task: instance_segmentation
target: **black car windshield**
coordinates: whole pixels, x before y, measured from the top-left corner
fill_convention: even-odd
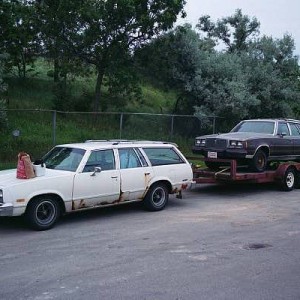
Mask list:
[[[275,122],[267,121],[244,121],[239,124],[234,128],[233,128],[231,132],[251,132],[258,133],[273,134],[274,132],[274,130]]]
[[[81,161],[84,154],[85,154],[85,150],[76,148],[60,147],[54,147],[49,153],[45,155],[43,159],[42,159],[46,166],[46,168],[59,170],[72,171],[76,171]]]

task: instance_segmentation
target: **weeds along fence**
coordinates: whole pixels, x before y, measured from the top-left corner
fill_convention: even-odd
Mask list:
[[[218,117],[209,117],[201,119],[191,115],[160,114],[140,113],[118,112],[66,112],[51,110],[6,109],[7,126],[0,131],[0,161],[13,161],[19,151],[24,151],[29,152],[35,159],[50,149],[53,145],[65,143],[80,142],[91,139],[105,140],[106,139],[133,139],[156,140],[164,140],[177,142],[184,152],[190,151],[194,137],[199,135],[217,132],[218,128]]]

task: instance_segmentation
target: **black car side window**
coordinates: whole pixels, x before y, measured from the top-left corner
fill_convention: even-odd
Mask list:
[[[286,123],[278,123],[278,127],[277,134],[280,135],[290,135],[288,127]]]
[[[298,124],[293,123],[289,123],[289,124],[291,131],[291,135],[294,136],[300,136],[300,129]]]

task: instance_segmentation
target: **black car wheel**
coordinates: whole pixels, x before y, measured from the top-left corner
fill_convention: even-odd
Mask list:
[[[267,157],[266,153],[262,150],[259,149],[255,154],[250,163],[250,168],[254,171],[258,172],[262,172],[266,169],[267,165]]]
[[[291,191],[295,187],[297,178],[296,177],[296,173],[294,168],[290,167],[286,170],[286,171],[284,175],[283,179],[281,183],[281,189],[285,191]]]
[[[154,211],[158,211],[164,209],[168,201],[169,196],[167,188],[164,183],[157,183],[152,186],[146,195],[143,201],[144,206],[147,210]]]
[[[35,199],[30,202],[26,211],[25,217],[30,227],[36,230],[46,230],[52,228],[56,222],[60,215],[60,208],[58,202],[53,197],[47,196],[42,196]]]

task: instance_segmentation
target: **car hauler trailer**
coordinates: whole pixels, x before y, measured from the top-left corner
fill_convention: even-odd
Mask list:
[[[298,187],[299,183],[300,163],[292,162],[288,162],[280,163],[276,164],[265,171],[261,172],[253,172],[249,171],[249,168],[237,165],[237,161],[233,159],[212,159],[206,158],[202,161],[212,162],[216,162],[220,163],[221,167],[217,170],[206,168],[194,168],[194,181],[197,183],[230,183],[228,182],[237,183],[241,182],[258,183],[269,183],[273,182],[278,185],[281,189],[286,191],[290,191],[294,188]]]

